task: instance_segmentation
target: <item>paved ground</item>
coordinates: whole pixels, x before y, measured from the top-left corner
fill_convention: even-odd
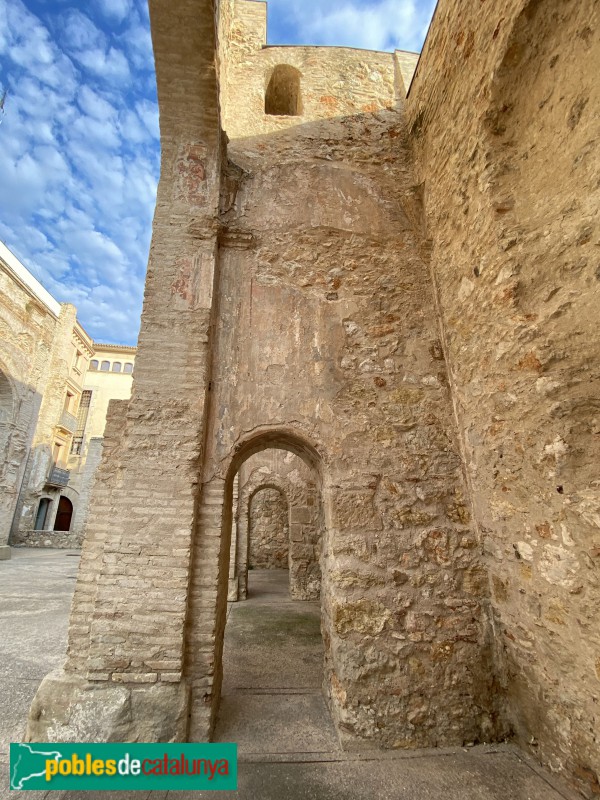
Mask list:
[[[225,800],[499,800],[559,800],[575,796],[510,745],[429,751],[348,753],[342,751],[321,694],[322,658],[318,604],[288,600],[285,572],[250,572],[250,595],[248,601],[231,605],[225,641],[223,699],[216,732],[216,741],[237,741],[239,749],[239,789],[237,793],[119,792],[27,792],[23,798],[45,800],[173,800],[199,800],[210,796]],[[40,679],[64,659],[68,611],[76,573],[77,559],[70,551],[13,550],[13,559],[0,565],[0,799],[15,798],[22,793],[8,791],[8,743],[22,738],[26,713]]]

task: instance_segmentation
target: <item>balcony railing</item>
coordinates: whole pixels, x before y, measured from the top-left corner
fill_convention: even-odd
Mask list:
[[[59,424],[61,428],[65,430],[70,433],[74,433],[77,428],[77,417],[67,411],[63,411],[61,415]]]
[[[71,472],[62,465],[54,464],[51,468],[46,483],[49,486],[62,488],[68,485]]]

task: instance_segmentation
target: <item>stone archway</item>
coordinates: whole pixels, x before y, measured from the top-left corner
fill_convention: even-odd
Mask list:
[[[243,600],[247,598],[250,533],[250,505],[257,492],[268,488],[277,490],[286,498],[288,505],[290,592],[292,598],[300,600],[318,599],[320,595],[321,581],[320,559],[322,534],[322,520],[316,487],[298,475],[286,478],[271,468],[262,466],[252,470],[239,487],[237,524],[233,526],[232,532],[235,537],[232,541],[231,558],[235,558],[235,580],[234,591],[230,595],[229,600]]]
[[[196,741],[210,738],[216,719],[221,694],[223,641],[229,588],[229,574],[228,563],[231,553],[232,511],[235,479],[242,465],[253,455],[269,449],[286,451],[297,455],[312,472],[318,498],[317,511],[322,531],[326,532],[326,504],[321,498],[323,482],[322,469],[323,459],[315,446],[288,430],[267,430],[239,444],[222,469],[221,476],[215,477],[203,486],[198,516],[198,530],[192,554],[192,588],[188,610],[186,649],[187,680],[192,687],[189,738]],[[214,626],[214,649],[202,652],[196,645],[200,632],[209,624]],[[220,565],[215,597],[213,587],[203,578],[210,568],[209,560],[218,555]],[[193,686],[210,686],[210,691],[201,696],[194,692]],[[209,606],[213,601],[214,618]],[[328,655],[326,651],[324,663],[328,664]]]

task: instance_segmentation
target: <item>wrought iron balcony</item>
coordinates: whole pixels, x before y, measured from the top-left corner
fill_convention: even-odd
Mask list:
[[[59,424],[61,428],[72,434],[76,431],[77,427],[77,417],[67,411],[63,411],[60,420]]]
[[[66,487],[68,485],[70,476],[70,471],[63,466],[65,465],[60,465],[54,464],[51,468],[46,483],[47,486],[62,488]]]

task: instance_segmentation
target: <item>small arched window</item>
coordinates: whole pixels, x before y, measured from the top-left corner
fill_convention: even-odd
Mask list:
[[[102,361],[100,369],[102,371],[110,371],[110,362],[108,361]]]
[[[90,371],[97,371],[99,366],[99,364],[98,360],[92,360],[90,363]]]
[[[133,364],[131,363],[125,363],[124,368],[124,373],[131,374],[133,371]]]
[[[112,368],[112,372],[116,372],[117,373],[121,372],[121,368],[122,366],[120,362],[113,362]]]
[[[297,69],[288,65],[279,65],[274,68],[268,84],[265,97],[265,111],[267,115],[290,116],[298,116],[302,114],[301,103],[301,75]]]

